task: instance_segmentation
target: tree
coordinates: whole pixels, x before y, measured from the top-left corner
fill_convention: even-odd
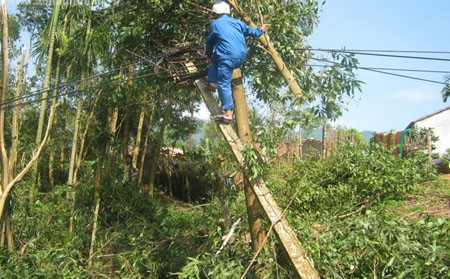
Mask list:
[[[57,24],[58,26],[59,13],[61,6],[61,0],[57,0],[54,5],[51,23],[50,21],[49,36],[48,49],[42,49],[43,52],[48,51],[47,61],[43,86],[43,94],[42,92],[40,111],[39,118],[36,135],[36,147],[40,144],[42,140],[42,136],[47,108],[47,101],[50,89],[50,82],[52,66],[52,61],[54,53],[54,49],[56,32]],[[35,191],[39,188],[38,167],[39,160],[37,160],[34,165],[33,170],[33,175],[35,182],[31,186],[29,201],[30,209],[34,203]]]
[[[442,89],[441,94],[442,92],[443,101],[446,102],[447,102],[447,101],[450,97],[450,75],[447,75],[446,78],[445,82],[446,84],[444,88]]]
[[[0,99],[1,104],[4,104],[8,87],[9,62],[8,43],[8,19],[5,0],[3,0],[2,3],[2,58],[3,62],[2,73]],[[2,171],[1,176],[2,185],[0,193],[2,197],[7,195],[6,191],[7,191],[9,180],[9,165],[8,156],[5,143],[5,113],[4,109],[1,109],[0,114],[0,145],[1,161]],[[8,247],[11,252],[13,249],[13,243],[11,227],[8,210],[4,213],[0,211],[0,225],[1,233],[0,237],[2,245],[5,238],[8,243]]]

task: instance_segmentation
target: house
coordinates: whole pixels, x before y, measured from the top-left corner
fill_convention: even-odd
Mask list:
[[[435,136],[439,137],[438,141],[434,143],[436,148],[433,152],[441,154],[445,154],[447,149],[450,149],[450,106],[420,118],[412,122],[408,125],[406,129],[414,127],[419,128],[432,128]]]

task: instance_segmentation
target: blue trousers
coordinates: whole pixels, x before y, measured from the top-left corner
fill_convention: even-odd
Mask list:
[[[209,68],[207,82],[218,83],[218,91],[222,106],[223,110],[234,110],[234,104],[232,94],[231,83],[233,70],[240,67],[244,63],[245,59],[237,59],[233,58],[227,59],[220,59],[215,56],[214,55],[211,64]]]

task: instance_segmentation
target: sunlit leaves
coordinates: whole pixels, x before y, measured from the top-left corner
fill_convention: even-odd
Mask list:
[[[442,90],[441,93],[442,93],[442,97],[444,102],[448,102],[447,101],[450,97],[450,75],[447,75],[446,78],[446,82],[445,80],[446,85],[445,86]]]

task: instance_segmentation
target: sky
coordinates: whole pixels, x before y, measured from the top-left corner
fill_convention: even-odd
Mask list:
[[[410,59],[375,56],[357,55],[360,67],[445,71],[450,75],[450,0],[445,0],[327,0],[320,17],[320,21],[313,34],[308,40],[308,44],[313,48],[332,49],[385,50],[406,51],[418,51],[449,52],[445,54],[425,53],[382,53],[384,54],[446,59],[448,61],[439,61],[427,59]],[[356,72],[359,79],[365,82],[362,86],[362,93],[358,93],[356,98],[347,106],[347,111],[333,124],[361,130],[382,132],[393,130],[403,130],[411,122],[439,110],[450,106],[450,101],[444,103],[441,96],[441,90],[445,85],[399,77],[358,69]],[[445,73],[435,73],[390,71],[388,72],[441,82],[444,80]]]

